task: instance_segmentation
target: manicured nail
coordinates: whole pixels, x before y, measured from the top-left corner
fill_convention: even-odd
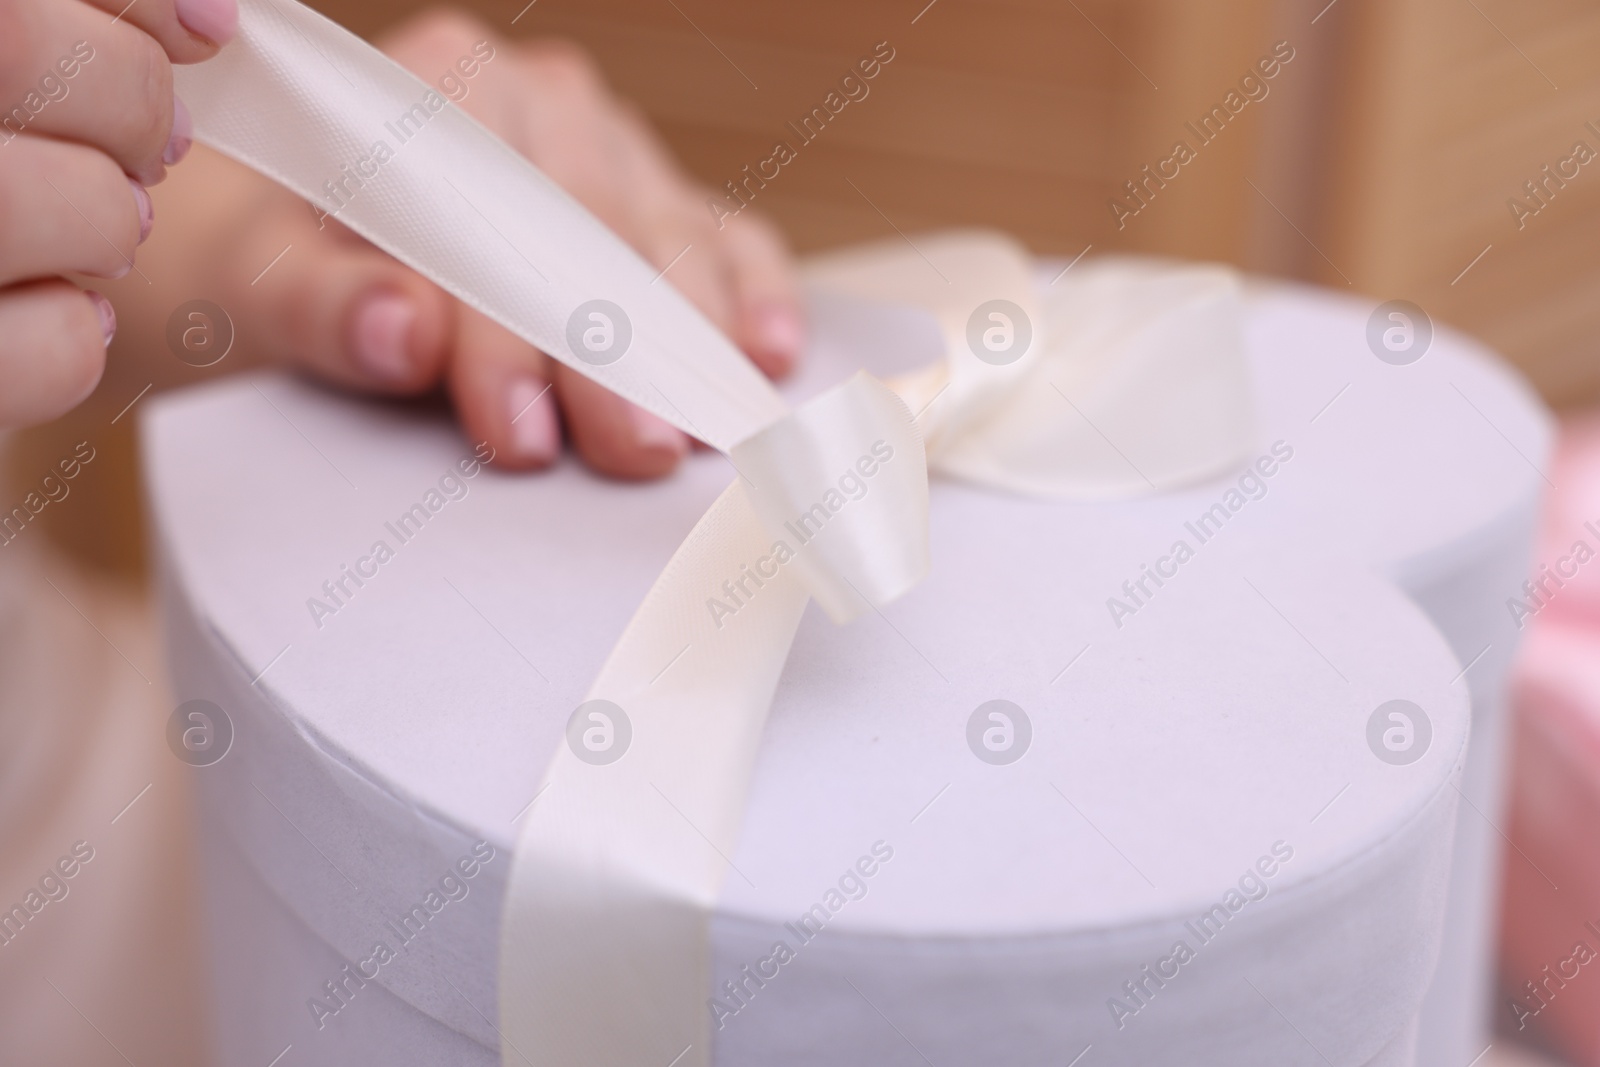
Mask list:
[[[138,242],[142,244],[146,241],[152,231],[153,225],[153,203],[145,187],[140,183],[130,178],[129,180],[139,213],[140,225]]]
[[[174,96],[174,117],[172,129],[162,155],[163,164],[173,166],[184,158],[190,150],[193,140],[193,123],[189,112],[182,100]]]
[[[190,33],[219,45],[231,40],[236,31],[238,22],[238,10],[236,0],[176,0],[175,6],[178,20]]]
[[[102,328],[105,343],[108,347],[117,331],[117,318],[116,313],[110,301],[101,293],[91,290],[86,290],[85,294],[94,306]]]
[[[506,391],[507,416],[510,421],[511,448],[520,458],[548,462],[555,460],[560,448],[560,433],[556,414],[554,397],[547,395],[549,384],[532,377],[523,377],[514,381]]]
[[[792,308],[779,304],[767,304],[757,309],[755,320],[757,341],[767,353],[779,357],[787,363],[793,364],[801,354],[805,341],[805,330],[800,318]]]
[[[679,430],[647,410],[636,406],[630,406],[629,410],[637,444],[647,450],[662,450],[682,455],[688,451],[688,438]]]
[[[395,292],[378,292],[366,297],[358,308],[353,321],[353,349],[355,358],[360,367],[380,382],[395,383],[406,381],[412,377],[412,367],[408,351],[409,334],[417,313],[410,300]]]

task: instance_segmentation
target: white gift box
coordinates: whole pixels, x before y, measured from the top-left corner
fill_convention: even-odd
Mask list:
[[[1246,327],[1262,432],[1248,468],[1184,491],[1104,504],[1041,502],[936,479],[931,489],[933,574],[902,601],[841,628],[809,608],[780,685],[712,935],[713,1061],[741,1064],[1407,1064],[1461,1064],[1482,1050],[1473,1016],[1484,995],[1504,679],[1516,629],[1503,607],[1525,571],[1548,431],[1538,404],[1509,373],[1470,343],[1441,329],[1420,361],[1394,366],[1367,348],[1369,304],[1288,287],[1252,293]],[[143,429],[179,695],[221,706],[233,726],[231,749],[200,776],[222,1062],[370,1063],[493,1063],[500,1057],[495,988],[498,925],[512,845],[571,716],[641,597],[732,472],[724,457],[699,453],[662,484],[619,487],[568,463],[539,477],[483,469],[444,411],[368,403],[277,376],[248,376],[160,399]],[[802,399],[862,366],[881,375],[927,363],[940,344],[930,320],[908,311],[819,298],[812,353],[788,393]]]

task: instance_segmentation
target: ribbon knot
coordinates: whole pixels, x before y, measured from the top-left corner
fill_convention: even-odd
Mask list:
[[[867,609],[888,604],[920,582],[929,569],[927,460],[912,414],[896,393],[863,371],[732,449],[731,457],[742,478],[753,509],[777,544],[794,544],[794,562],[810,594],[838,624],[847,622]]]

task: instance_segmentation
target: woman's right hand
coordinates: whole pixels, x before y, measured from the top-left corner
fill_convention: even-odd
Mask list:
[[[135,249],[150,232],[153,214],[147,189],[189,150],[192,134],[186,110],[173,96],[171,64],[209,59],[234,33],[238,20],[234,0],[0,0],[0,427],[47,421],[86,398],[99,380],[116,319],[109,302],[100,294],[79,289],[66,274],[116,279],[134,269]]]

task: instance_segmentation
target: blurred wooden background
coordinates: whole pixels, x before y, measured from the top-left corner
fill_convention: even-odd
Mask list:
[[[797,142],[785,125],[811,110],[881,40],[895,48],[895,60],[755,198],[801,250],[949,225],[986,224],[1013,231],[1040,253],[1141,251],[1220,260],[1379,299],[1413,299],[1436,319],[1478,335],[1518,364],[1554,405],[1600,400],[1600,359],[1589,339],[1600,324],[1600,253],[1591,234],[1600,218],[1600,161],[1579,171],[1521,229],[1506,203],[1540,178],[1581,140],[1600,152],[1600,65],[1600,9],[1586,0],[934,0],[813,0],[805,5],[704,0],[471,0],[463,5],[505,36],[562,35],[589,48],[618,92],[639,102],[692,172],[715,188],[769,155],[776,139]],[[1120,228],[1107,204],[1182,139],[1198,144],[1189,129],[1283,40],[1295,55],[1210,145]],[[99,472],[106,508],[65,508],[82,554],[136,569],[140,555],[127,437]],[[418,1],[314,0],[314,5],[368,37],[428,5]],[[74,434],[71,418],[26,435],[21,461],[29,472]]]
[[[891,233],[962,224],[994,225],[1022,236],[1037,250],[1075,255],[1088,244],[1241,260],[1258,236],[1247,175],[1256,175],[1263,125],[1247,114],[1161,197],[1170,202],[1119,232],[1106,205],[1111,194],[1185,134],[1181,123],[1209,108],[1286,32],[1279,32],[1279,0],[1075,0],[868,0],[756,5],[735,0],[542,0],[476,0],[467,6],[497,30],[568,37],[588,47],[618,91],[640,103],[691,171],[715,189],[769,155],[775,140],[799,141],[785,126],[813,108],[880,40],[889,42],[897,56],[870,84],[869,97],[851,106],[756,198],[756,204],[780,220],[798,249],[807,250]],[[381,13],[360,0],[315,0],[322,10],[368,35],[425,4],[399,4]],[[1271,107],[1293,96],[1296,114],[1310,105],[1302,73],[1314,64],[1303,51],[1272,85]]]
[[[1366,293],[1408,295],[1436,317],[1476,334],[1520,365],[1552,404],[1572,405],[1600,400],[1600,252],[1593,237],[1600,220],[1600,158],[1560,188],[1548,184],[1547,205],[1521,227],[1507,204],[1513,197],[1538,208],[1524,186],[1570,155],[1577,141],[1600,153],[1600,6],[1581,0],[1386,0],[1350,4],[1349,48],[1338,75],[1341,127],[1319,229],[1328,252]]]

